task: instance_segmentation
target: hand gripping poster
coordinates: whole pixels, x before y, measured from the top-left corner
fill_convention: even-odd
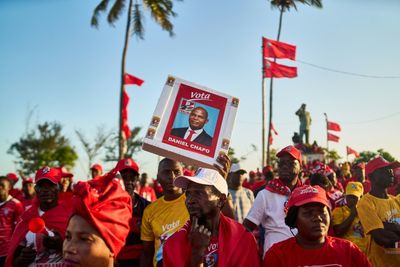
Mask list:
[[[208,88],[178,78],[173,76],[169,76],[163,90],[154,113],[152,117],[143,142],[143,149],[157,154],[166,157],[178,160],[188,164],[204,167],[212,168],[219,153],[223,152],[227,154],[230,142],[231,134],[239,102],[239,99]]]

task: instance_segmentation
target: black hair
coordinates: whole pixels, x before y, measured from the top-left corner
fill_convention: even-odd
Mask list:
[[[207,121],[208,117],[208,113],[206,109],[202,107],[198,106],[199,107],[195,107],[192,111],[193,112],[195,110],[199,110],[199,109],[203,110],[203,111],[205,114],[205,118]]]
[[[219,198],[221,197],[222,193],[214,186],[210,186],[211,192],[211,193]]]
[[[299,207],[295,206],[292,206],[288,211],[285,218],[285,224],[290,228],[296,228],[296,225],[295,225],[298,213]]]
[[[315,173],[310,176],[310,185],[313,186],[317,185],[321,186],[325,190],[330,187],[334,187],[333,186],[331,182],[328,177],[320,173]]]

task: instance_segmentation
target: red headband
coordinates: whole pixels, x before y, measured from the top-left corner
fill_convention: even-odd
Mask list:
[[[74,186],[74,191],[73,204],[74,210],[73,214],[78,214],[87,220],[91,225],[97,229],[107,245],[116,257],[125,243],[125,241],[130,229],[129,222],[132,216],[132,201],[130,196],[123,188],[119,179],[115,178],[115,173],[111,172],[106,175],[101,177],[95,182],[80,182]]]

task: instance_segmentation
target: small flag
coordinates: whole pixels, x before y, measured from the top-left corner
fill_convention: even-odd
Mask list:
[[[127,73],[125,73],[124,76],[124,84],[127,85],[131,84],[141,86],[143,84],[144,80],[141,79]]]
[[[328,133],[327,137],[328,141],[337,142],[339,142],[340,137],[330,133]]]
[[[272,145],[273,141],[273,135],[274,133],[277,137],[278,133],[275,129],[272,123],[271,124],[270,135],[269,140],[269,144]]]
[[[356,156],[354,157],[358,157],[360,156],[358,152],[357,151],[353,149],[348,146],[346,146],[347,154],[348,155],[354,154]]]
[[[335,131],[336,131],[340,132],[341,130],[341,128],[339,124],[334,122],[328,121],[327,122],[327,126],[328,130]]]
[[[127,90],[123,90],[123,104],[121,112],[122,120],[122,132],[124,136],[124,139],[128,139],[131,135],[131,133],[130,129],[128,125],[128,106],[130,98],[126,91]]]
[[[264,59],[264,73],[265,77],[270,78],[272,77],[277,78],[282,78],[284,77],[288,78],[292,78],[297,77],[297,67],[292,67],[279,64],[271,61],[267,59]]]
[[[282,42],[268,39],[263,37],[263,57],[276,58],[287,58],[293,60],[295,60],[296,54],[296,46]]]

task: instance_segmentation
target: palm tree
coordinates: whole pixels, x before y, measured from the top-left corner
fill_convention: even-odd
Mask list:
[[[280,12],[278,31],[277,38],[279,42],[281,33],[283,13],[286,11],[290,11],[291,7],[297,10],[297,5],[298,3],[316,7],[318,8],[322,8],[322,0],[270,0],[272,8],[277,8]],[[272,111],[273,89],[273,77],[270,80],[270,95],[269,104],[270,102],[269,110],[268,139],[266,140],[270,140],[272,120]],[[270,154],[270,144],[268,141],[267,146],[267,164],[270,164],[271,159]],[[265,113],[263,109],[263,118]],[[264,119],[263,121],[263,128],[264,126]],[[264,88],[263,90],[263,96],[264,94]],[[265,138],[263,134],[263,140]],[[263,150],[263,156],[264,154],[264,148]],[[276,62],[276,58],[274,61]],[[264,102],[264,96],[263,99]],[[263,132],[264,134],[264,129]]]
[[[170,20],[171,18],[176,16],[176,14],[173,10],[173,0],[142,0],[140,5],[138,0],[115,0],[108,14],[107,19],[108,23],[113,26],[114,24],[126,10],[127,12],[127,20],[121,66],[120,103],[120,110],[121,110],[123,101],[124,79],[126,58],[128,47],[129,37],[134,35],[139,39],[144,39],[143,14],[143,8],[149,10],[151,16],[162,29],[168,32],[170,36],[174,36],[173,25]],[[111,0],[101,0],[100,4],[98,4],[93,13],[91,21],[91,26],[98,28],[99,24],[99,18],[100,14],[106,12]],[[122,117],[120,113],[119,126],[119,159],[123,159],[126,152],[126,141],[122,134]],[[126,9],[126,5],[128,2],[128,8]]]

